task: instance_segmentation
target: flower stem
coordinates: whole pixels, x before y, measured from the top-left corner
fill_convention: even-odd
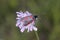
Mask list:
[[[37,32],[35,30],[35,33],[37,40],[39,40],[39,37]]]

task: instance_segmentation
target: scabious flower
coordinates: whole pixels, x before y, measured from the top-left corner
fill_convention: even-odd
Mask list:
[[[32,14],[27,11],[23,13],[21,10],[20,12],[16,12],[17,16],[16,21],[17,19],[16,24],[16,26],[19,27],[20,31],[23,32],[25,32],[23,31],[27,29],[27,32],[35,30],[33,31],[37,31],[37,28],[35,26],[35,19]]]

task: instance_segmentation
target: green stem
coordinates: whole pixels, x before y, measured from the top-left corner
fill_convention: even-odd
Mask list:
[[[37,40],[39,40],[39,37],[37,32],[35,30],[35,33]]]

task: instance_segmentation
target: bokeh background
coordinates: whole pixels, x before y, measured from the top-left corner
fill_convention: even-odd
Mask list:
[[[60,40],[60,0],[0,0],[0,40],[37,40],[36,36],[34,31],[30,32],[26,32],[22,33],[20,32],[19,28],[18,28],[15,26],[16,22],[16,11],[20,11],[21,10],[26,11],[26,10],[30,12],[34,15],[37,15],[38,17],[38,22],[37,20],[36,25],[38,29],[37,34],[38,32],[39,40]]]

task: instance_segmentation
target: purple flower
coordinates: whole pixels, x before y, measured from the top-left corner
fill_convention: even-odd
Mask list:
[[[16,26],[19,27],[20,31],[23,32],[25,32],[23,31],[27,29],[27,32],[35,30],[33,31],[37,31],[37,28],[33,25],[35,25],[35,21],[33,15],[27,11],[23,13],[21,10],[20,12],[16,12],[17,14],[17,19],[16,17],[17,22],[16,20]]]

